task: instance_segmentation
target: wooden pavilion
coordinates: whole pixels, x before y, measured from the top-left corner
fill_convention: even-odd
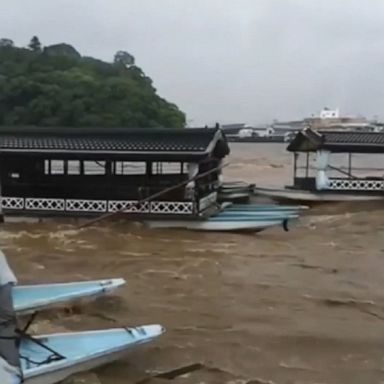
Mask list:
[[[225,136],[219,128],[189,129],[127,129],[105,128],[35,128],[1,127],[0,132],[0,180],[2,209],[5,215],[15,215],[32,216],[41,215],[64,216],[83,216],[96,215],[123,210],[130,213],[146,217],[194,217],[202,214],[216,203],[221,177],[220,165],[223,159],[230,152]],[[191,180],[182,187],[164,194],[158,199],[140,204],[141,200],[176,184]],[[211,173],[195,181],[190,179],[211,170]]]

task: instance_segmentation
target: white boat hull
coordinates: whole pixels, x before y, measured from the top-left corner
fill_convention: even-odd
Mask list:
[[[162,334],[165,330],[159,325],[151,325],[134,328],[122,328],[106,330],[56,334],[36,337],[37,340],[54,351],[60,354],[62,358],[56,359],[52,359],[53,353],[30,340],[22,340],[20,347],[21,360],[24,377],[24,383],[31,384],[53,384],[61,382],[65,379],[77,373],[91,370],[114,361],[122,357],[128,352],[140,345],[151,341]]]
[[[123,358],[131,351],[128,350],[124,350],[120,351],[117,351],[107,356],[101,356],[97,358],[66,368],[56,371],[47,373],[42,375],[38,377],[34,377],[27,379],[22,383],[27,384],[53,384],[60,383],[66,379],[78,373],[90,371],[96,368],[106,365]]]

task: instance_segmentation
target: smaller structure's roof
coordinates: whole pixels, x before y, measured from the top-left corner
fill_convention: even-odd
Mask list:
[[[126,157],[147,160],[153,159],[184,160],[197,160],[212,155],[216,157],[223,157],[229,153],[228,145],[225,137],[219,129],[215,128],[191,129],[152,129],[148,128],[134,129],[99,128],[22,128],[12,127],[8,128],[0,127],[0,154],[9,153],[49,154],[81,157],[98,155],[103,156],[113,156]]]
[[[331,152],[358,153],[384,153],[384,132],[366,132],[334,131],[315,131],[310,129],[306,129],[299,132],[290,144],[288,145],[287,150],[293,152],[313,152],[319,150],[328,150]]]

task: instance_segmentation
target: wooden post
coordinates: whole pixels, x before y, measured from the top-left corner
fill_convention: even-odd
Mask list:
[[[146,161],[146,176],[148,177],[152,175],[152,162],[150,161]]]
[[[298,153],[296,152],[294,152],[294,157],[293,172],[293,177],[294,181],[295,181],[297,174],[297,163]]]
[[[106,160],[105,163],[105,173],[108,177],[109,176],[113,174],[112,171],[112,161],[110,160]]]
[[[51,163],[51,159],[46,159],[45,162],[45,169],[44,171],[45,175],[50,175],[52,174]]]
[[[307,152],[306,157],[306,178],[308,178],[309,174],[309,152]]]
[[[1,183],[2,177],[2,173],[0,169],[0,223],[4,223],[4,218],[2,206],[3,205],[2,202],[2,187]]]
[[[349,155],[348,158],[348,169],[349,177],[351,180],[352,176],[351,174],[352,166],[352,155],[351,153],[347,154]]]

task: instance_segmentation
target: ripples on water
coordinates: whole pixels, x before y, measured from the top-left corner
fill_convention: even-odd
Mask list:
[[[254,235],[198,233],[183,231],[149,230],[138,224],[118,222],[105,222],[90,228],[78,229],[78,222],[71,220],[5,224],[0,233],[0,242],[22,282],[55,282],[123,276],[128,282],[115,296],[45,314],[36,326],[39,333],[60,330],[78,330],[160,322],[169,330],[162,338],[130,355],[128,359],[84,376],[84,383],[122,383],[137,382],[150,374],[197,362],[204,362],[204,368],[182,378],[176,378],[173,383],[238,383],[257,378],[262,382],[286,383],[378,383],[383,379],[383,334],[384,301],[382,290],[384,282],[384,239],[383,206],[376,204],[359,211],[355,206],[345,205],[317,208],[289,233],[277,228]],[[240,145],[234,148],[232,156],[234,164],[225,171],[228,178],[283,184],[290,181],[290,156],[281,150],[281,145]],[[167,381],[151,378],[149,384]]]

